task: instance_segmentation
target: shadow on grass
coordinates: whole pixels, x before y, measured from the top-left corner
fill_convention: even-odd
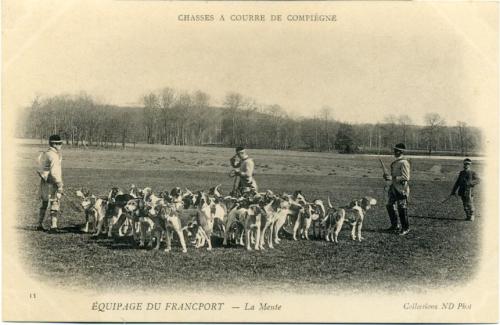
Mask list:
[[[96,244],[102,247],[112,250],[125,250],[129,249],[140,250],[155,250],[156,244],[156,238],[150,243],[147,239],[144,247],[139,247],[139,244],[133,236],[128,236],[118,237],[120,236],[107,237],[107,234],[102,234],[96,237],[90,237]],[[223,246],[223,238],[216,237],[212,237],[212,247],[215,248],[241,248],[241,246],[231,244],[227,246]],[[172,240],[172,247],[179,248],[181,247],[180,241],[175,236]],[[194,249],[194,245],[190,239],[186,239],[186,244],[188,249]],[[166,244],[163,240],[160,245],[159,250],[162,250],[166,248]],[[206,244],[204,248],[207,248]]]
[[[374,229],[368,228],[364,228],[363,227],[362,232],[372,233],[389,234],[394,234],[394,232],[393,230],[389,230],[386,228],[380,228]]]
[[[215,248],[234,249],[245,249],[245,246],[238,244],[233,240],[229,240],[228,238],[228,242],[227,245],[223,245],[223,238],[219,237],[212,237],[212,247]]]
[[[64,227],[59,227],[58,229],[58,233],[63,234],[67,233],[78,234],[86,234],[80,229],[82,229],[84,225],[74,225],[70,226]],[[49,232],[49,227],[45,226],[43,231],[37,229],[37,225],[31,225],[27,226],[20,226],[15,228],[26,231],[41,232]]]
[[[102,234],[95,237],[90,237],[99,246],[113,250],[139,249],[138,244],[132,236],[117,237],[117,236],[109,238],[106,234]]]
[[[59,230],[63,233],[83,234],[87,234],[81,230],[86,226],[84,224],[80,224],[78,225],[73,225],[59,228],[61,229]]]
[[[32,225],[28,226],[19,226],[15,228],[21,230],[25,231],[40,232],[42,231],[38,230],[37,229],[37,225]]]
[[[455,221],[466,221],[465,218],[452,218],[436,217],[430,216],[416,215],[412,215],[408,217],[410,218],[427,219],[438,220]]]

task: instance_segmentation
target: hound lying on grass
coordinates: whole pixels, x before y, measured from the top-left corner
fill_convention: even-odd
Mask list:
[[[338,241],[338,235],[343,225],[344,221],[350,222],[352,228],[351,233],[351,239],[360,241],[364,239],[361,234],[362,225],[367,212],[372,206],[376,205],[377,201],[373,198],[369,197],[365,197],[360,200],[353,200],[347,207],[334,208],[329,199],[328,200],[329,208],[324,219],[323,218],[322,223],[326,228],[326,233],[325,240],[337,243]]]

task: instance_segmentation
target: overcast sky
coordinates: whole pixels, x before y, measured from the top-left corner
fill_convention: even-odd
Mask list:
[[[218,3],[153,1],[43,1],[9,1],[4,3],[4,63],[3,98],[6,109],[14,109],[27,104],[36,96],[85,91],[107,103],[122,105],[140,105],[139,99],[144,93],[164,87],[190,91],[201,90],[210,94],[212,105],[220,105],[227,91],[238,92],[263,104],[278,104],[294,116],[313,116],[324,106],[332,107],[332,116],[339,120],[353,122],[379,122],[388,114],[407,114],[419,125],[427,112],[438,112],[451,126],[461,119],[472,125],[481,125],[477,117],[497,110],[497,15],[495,3],[453,3],[436,5],[431,3],[385,2],[322,2],[307,6],[299,2]],[[315,22],[247,23],[227,21],[228,15],[237,13],[282,14],[286,20],[287,14],[312,14],[321,13],[337,15],[337,22]],[[225,14],[226,22],[181,22],[176,18],[181,14]]]

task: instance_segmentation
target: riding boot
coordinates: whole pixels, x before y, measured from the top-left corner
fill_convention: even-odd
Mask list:
[[[402,228],[403,233],[404,232],[408,230],[409,230],[409,222],[408,217],[407,208],[403,207],[398,207],[398,212]]]
[[[390,220],[391,226],[388,230],[390,231],[399,229],[398,228],[398,223],[396,213],[394,206],[395,205],[386,205],[386,207]]]
[[[43,230],[43,223],[45,216],[46,212],[46,208],[40,208],[39,211],[39,215],[37,227],[38,230]]]

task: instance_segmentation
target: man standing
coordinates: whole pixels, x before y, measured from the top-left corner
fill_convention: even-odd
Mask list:
[[[254,168],[254,161],[246,153],[243,147],[240,146],[236,148],[236,154],[230,160],[231,165],[234,169],[231,174],[234,176],[238,176],[240,177],[238,185],[236,188],[240,191],[241,194],[253,191],[257,192],[257,185],[255,180],[253,176]]]
[[[471,168],[472,161],[467,157],[463,162],[463,170],[460,172],[451,192],[451,195],[456,195],[458,189],[458,195],[461,197],[467,221],[474,221],[473,189],[473,187],[479,183],[479,178],[475,172]]]
[[[402,155],[406,149],[404,143],[399,143],[394,148],[394,155],[396,158],[391,165],[391,175],[385,174],[383,176],[386,181],[392,180],[388,193],[388,202],[386,206],[389,215],[391,226],[388,230],[391,231],[396,231],[399,229],[395,206],[397,206],[401,227],[400,235],[406,235],[410,231],[407,208],[407,201],[410,190],[408,183],[410,179],[410,165],[407,159]]]
[[[40,198],[42,201],[42,205],[39,211],[39,217],[37,230],[41,231],[45,230],[42,225],[45,217],[46,211],[50,203],[50,208],[51,226],[49,232],[54,233],[58,231],[57,222],[60,206],[59,200],[63,192],[62,171],[61,165],[62,159],[61,151],[62,141],[59,135],[51,135],[49,138],[49,149],[41,154],[38,159],[39,159],[40,166],[38,173],[41,179],[40,188]]]

